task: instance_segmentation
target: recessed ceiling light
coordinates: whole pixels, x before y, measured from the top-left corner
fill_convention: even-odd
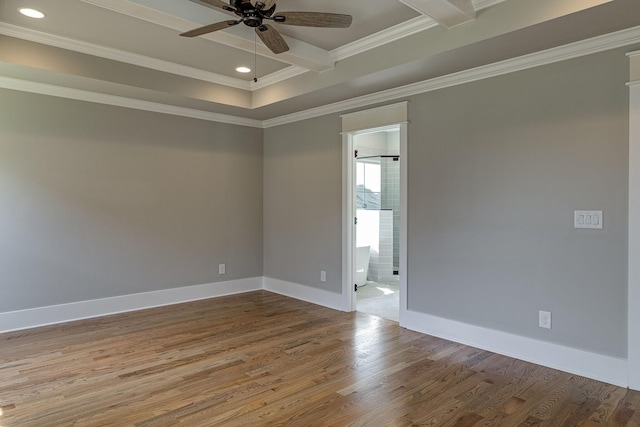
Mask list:
[[[247,67],[243,67],[238,67],[237,66],[236,71],[242,73],[247,73],[251,72],[251,69]]]
[[[45,14],[38,10],[29,8],[20,8],[19,11],[22,14],[29,17],[38,19],[46,17],[45,16]]]

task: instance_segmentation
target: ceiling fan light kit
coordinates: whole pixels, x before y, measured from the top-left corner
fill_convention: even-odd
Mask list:
[[[342,14],[315,12],[287,12],[275,13],[276,7],[276,0],[230,0],[229,4],[219,0],[199,0],[204,3],[233,13],[238,16],[238,20],[230,20],[208,25],[180,34],[185,37],[194,37],[225,29],[241,23],[253,28],[264,44],[275,54],[283,53],[289,50],[289,46],[276,28],[264,22],[265,20],[280,24],[299,26],[327,28],[348,28],[352,22],[352,16]]]

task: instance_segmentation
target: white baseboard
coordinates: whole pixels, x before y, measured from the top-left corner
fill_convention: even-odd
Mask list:
[[[402,326],[412,330],[518,359],[570,373],[624,387],[628,387],[628,375],[627,360],[599,354],[525,337],[442,318],[414,311],[407,311],[405,319]]]
[[[294,283],[266,277],[256,277],[229,281],[176,288],[30,309],[0,313],[0,333],[138,310],[259,290],[263,289],[272,292],[337,310],[346,311],[343,295]],[[629,386],[628,360],[576,349],[438,317],[418,312],[406,310],[401,325],[408,329],[567,372],[624,387]]]
[[[341,311],[345,311],[345,299],[341,293],[335,293],[303,285],[271,278],[264,276],[264,290],[276,293],[296,299],[305,301],[326,307]]]
[[[262,289],[262,277],[256,277],[215,283],[183,287],[84,301],[9,312],[0,313],[0,333],[31,328],[108,315],[210,298],[253,291]]]

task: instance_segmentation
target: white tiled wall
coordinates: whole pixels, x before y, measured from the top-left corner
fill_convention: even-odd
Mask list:
[[[380,251],[372,254],[370,265],[370,280],[384,280],[392,277],[394,271],[399,271],[399,235],[400,209],[400,163],[390,158],[380,158],[382,179],[381,186],[381,204],[382,212],[389,212],[388,216],[391,223],[385,225],[391,235],[383,237],[384,231],[380,230]],[[386,155],[399,155],[399,132],[380,132],[372,134],[360,135],[355,142],[359,157]],[[385,257],[391,252],[391,266],[388,265],[388,261]]]
[[[395,161],[389,157],[382,160],[382,174],[381,197],[381,204],[383,209],[389,209],[393,211],[392,225],[393,239],[393,270],[398,272],[399,266],[399,251],[400,195],[400,174],[399,161]]]

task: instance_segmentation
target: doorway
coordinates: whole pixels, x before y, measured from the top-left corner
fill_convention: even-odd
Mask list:
[[[406,123],[350,132],[345,135],[346,151],[345,155],[346,185],[346,247],[347,279],[351,289],[347,299],[350,310],[362,312],[402,323],[403,313],[406,309],[406,219],[406,159],[402,157],[406,150]]]
[[[362,312],[399,322],[399,246],[400,194],[400,161],[399,127],[390,127],[385,129],[354,135],[355,183],[355,243],[354,267],[356,298],[356,310]]]
[[[343,228],[342,239],[342,291],[344,310],[349,312],[357,310],[357,293],[355,289],[356,257],[356,170],[355,142],[359,135],[372,134],[387,131],[393,131],[398,133],[399,145],[398,158],[400,173],[399,195],[400,203],[399,215],[398,258],[398,290],[399,308],[398,319],[400,326],[405,325],[407,314],[407,283],[408,279],[406,250],[407,244],[407,158],[408,102],[404,101],[395,104],[391,104],[346,114],[341,116],[342,124],[343,155],[342,168],[343,172],[342,187],[343,202],[342,217]],[[389,155],[389,153],[374,152],[369,155]],[[360,151],[360,156],[365,157],[366,152]]]

